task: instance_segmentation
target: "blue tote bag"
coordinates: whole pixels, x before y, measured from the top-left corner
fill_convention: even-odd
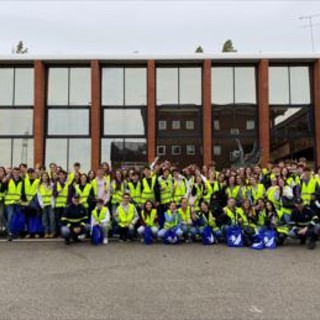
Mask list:
[[[204,245],[212,245],[214,243],[215,239],[214,234],[213,236],[212,228],[210,226],[206,226],[203,231],[202,236],[202,241]]]
[[[145,228],[144,235],[144,242],[146,245],[150,245],[152,242],[152,231],[150,227],[146,226]]]
[[[102,231],[100,227],[97,225],[96,225],[92,227],[91,238],[91,240],[92,244],[97,245],[102,244],[104,236]]]
[[[24,231],[25,229],[26,220],[25,219],[25,215],[21,207],[22,206],[16,206],[15,209],[14,213],[11,218],[9,227],[9,231],[13,234],[18,234]]]
[[[267,229],[263,231],[262,232],[262,237],[265,249],[275,249],[276,247],[276,238],[277,234],[275,230]]]
[[[227,240],[227,246],[230,247],[243,247],[244,243],[243,242],[243,237],[241,228],[238,226],[232,226],[228,228],[226,236]]]

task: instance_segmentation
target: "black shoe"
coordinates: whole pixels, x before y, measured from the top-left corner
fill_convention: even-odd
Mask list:
[[[310,250],[314,250],[316,246],[316,241],[312,240],[311,239],[308,245],[308,249]]]
[[[8,237],[8,241],[12,241],[14,237],[12,234],[9,234]]]
[[[65,238],[65,245],[70,245],[71,244],[70,239],[71,238]]]
[[[306,241],[306,238],[301,238],[300,241],[300,245],[305,245]]]

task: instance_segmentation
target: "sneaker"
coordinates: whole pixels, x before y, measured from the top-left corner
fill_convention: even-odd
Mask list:
[[[13,234],[9,234],[8,237],[8,241],[12,241],[14,237]]]
[[[27,239],[31,238],[31,236],[32,235],[28,234],[24,237]]]
[[[308,249],[310,250],[314,250],[316,246],[316,241],[312,240],[311,239],[308,245]]]
[[[301,238],[300,241],[300,245],[305,245],[306,241],[306,238]]]
[[[49,233],[45,233],[44,238],[50,238],[50,237]]]
[[[65,241],[65,245],[70,245],[71,241],[70,243],[70,238],[65,238],[64,243]]]
[[[40,238],[40,236],[41,235],[37,234],[36,233],[35,238]]]
[[[49,238],[54,238],[55,237],[55,233],[50,233],[48,237]]]
[[[108,244],[108,238],[104,238],[103,240],[103,244]]]
[[[85,239],[85,234],[82,234],[77,237],[79,241],[80,240],[82,243]]]

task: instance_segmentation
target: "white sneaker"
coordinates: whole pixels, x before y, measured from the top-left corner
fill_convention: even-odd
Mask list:
[[[103,240],[103,244],[108,244],[108,238],[104,238]]]

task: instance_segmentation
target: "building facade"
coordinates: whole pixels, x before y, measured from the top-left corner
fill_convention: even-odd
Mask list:
[[[235,53],[213,55],[199,54],[184,56],[153,56],[57,57],[35,57],[28,55],[0,57],[0,165],[13,166],[25,161],[28,165],[56,163],[69,170],[75,161],[81,162],[84,169],[97,168],[102,160],[111,162],[113,166],[140,164],[152,161],[157,155],[162,159],[168,159],[182,166],[192,163],[200,165],[215,161],[218,167],[228,167],[237,162],[242,147],[244,154],[250,154],[256,145],[262,150],[261,162],[263,166],[270,160],[305,157],[316,167],[320,165],[320,55],[313,54],[297,55],[244,55]]]

